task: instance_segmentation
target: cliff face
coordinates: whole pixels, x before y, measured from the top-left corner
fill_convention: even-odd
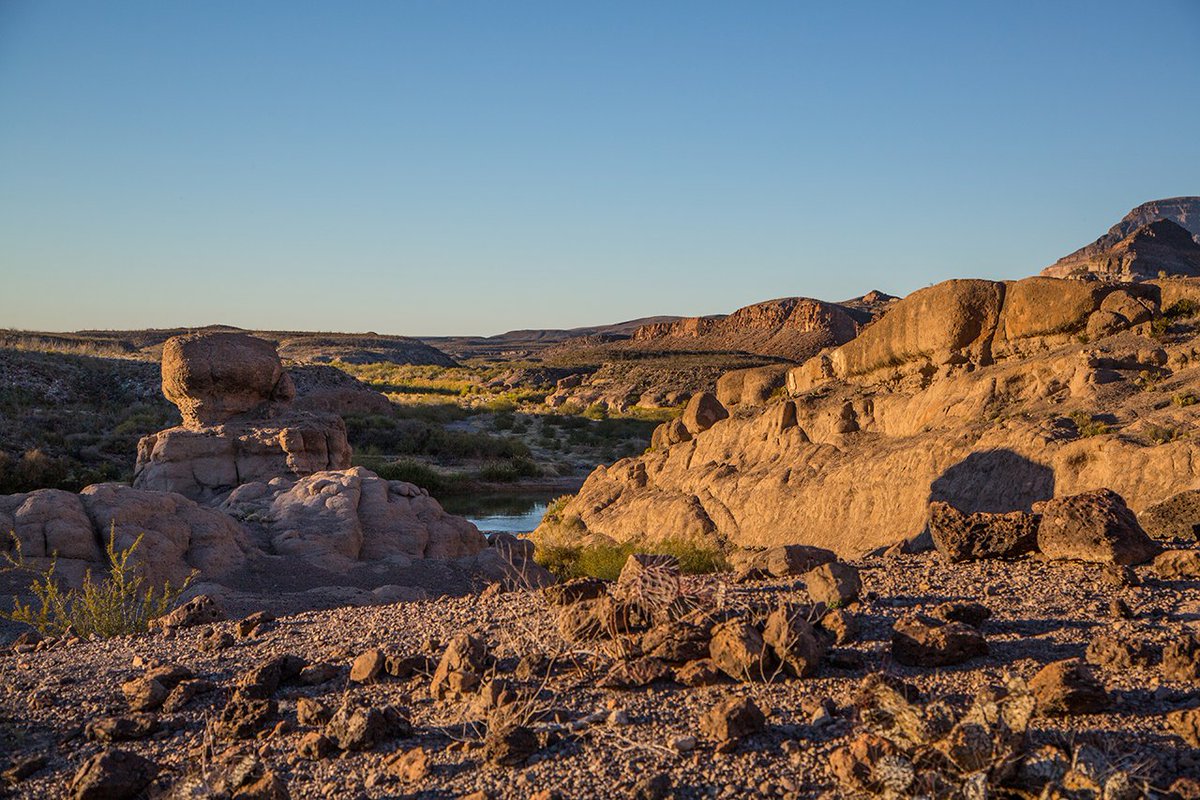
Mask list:
[[[1098,273],[1126,280],[1156,278],[1160,272],[1193,276],[1199,274],[1200,265],[1193,245],[1200,246],[1200,197],[1179,197],[1147,202],[1135,208],[1096,241],[1062,258],[1041,273],[1052,278],[1089,273]],[[1155,225],[1166,220],[1183,229],[1177,232],[1170,226]]]
[[[545,521],[535,535],[549,540],[599,535],[615,539],[693,538],[746,546],[798,543],[827,547],[847,556],[899,541],[922,532],[930,500],[945,500],[966,510],[1028,510],[1035,501],[1101,486],[1113,487],[1136,511],[1199,483],[1200,445],[1184,434],[1194,426],[1194,407],[1183,398],[1200,396],[1200,339],[1196,328],[1180,322],[1163,341],[1150,336],[1163,289],[1105,284],[1035,278],[1008,284],[985,281],[950,281],[913,294],[850,343],[827,351],[791,372],[788,395],[765,406],[736,408],[732,416],[682,441],[659,436],[659,448],[596,470],[557,520]],[[1200,282],[1171,281],[1171,296],[1200,297]]]

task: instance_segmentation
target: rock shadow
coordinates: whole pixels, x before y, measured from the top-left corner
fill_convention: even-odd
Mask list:
[[[929,502],[938,501],[947,502],[965,513],[985,512],[1002,513],[1014,511],[1030,511],[1033,503],[1054,497],[1055,477],[1052,468],[1007,449],[996,449],[973,453],[946,470],[931,483]]]

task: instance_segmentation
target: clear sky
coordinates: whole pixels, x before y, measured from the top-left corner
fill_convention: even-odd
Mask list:
[[[503,2],[187,0],[0,0],[0,327],[60,330],[209,324],[419,334],[490,334],[521,327],[571,327],[659,314],[704,315],[787,294],[840,300],[876,288],[898,294],[950,277],[1021,278],[1098,236],[1136,203],[1200,191],[1200,1],[1142,4],[1096,0],[805,2]]]

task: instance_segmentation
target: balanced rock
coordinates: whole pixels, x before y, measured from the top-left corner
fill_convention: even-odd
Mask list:
[[[982,558],[1013,558],[1037,550],[1038,518],[1031,514],[1017,511],[1003,514],[981,512],[965,514],[946,502],[935,502],[930,504],[929,529],[935,548],[949,561],[956,562]]]
[[[1041,514],[1037,537],[1039,549],[1047,558],[1130,565],[1143,563],[1155,557],[1162,550],[1147,535],[1120,495],[1108,489],[1099,489],[1071,496],[1052,499],[1035,504],[1034,511]]]
[[[267,416],[273,403],[287,404],[294,398],[295,390],[272,343],[242,333],[220,332],[205,332],[172,337],[164,343],[162,353],[163,395],[180,409],[185,427],[196,429],[224,424],[243,415]]]

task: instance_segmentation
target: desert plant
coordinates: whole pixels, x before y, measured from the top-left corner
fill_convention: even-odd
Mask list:
[[[145,586],[145,577],[136,574],[136,565],[129,560],[145,536],[141,533],[127,549],[116,548],[115,526],[110,531],[106,552],[108,563],[107,575],[97,580],[89,570],[80,589],[63,589],[56,575],[57,557],[52,558],[50,566],[41,570],[28,566],[19,541],[14,534],[14,553],[3,554],[9,569],[31,572],[35,576],[29,588],[37,603],[23,603],[14,596],[12,612],[0,612],[5,619],[31,625],[41,634],[57,636],[69,631],[84,638],[93,635],[106,638],[147,631],[150,620],[162,615],[172,608],[194,577],[194,572],[178,588],[166,581],[160,591]]]
[[[1190,393],[1181,393],[1173,396],[1172,399],[1173,404],[1179,407],[1188,407],[1196,404],[1197,400],[1196,396]]]
[[[1150,425],[1144,431],[1146,438],[1152,443],[1156,445],[1166,444],[1181,438],[1182,434],[1179,430],[1163,426],[1155,425]]]
[[[1068,416],[1075,424],[1078,432],[1081,437],[1088,437],[1106,434],[1110,432],[1110,428],[1107,423],[1095,419],[1093,415],[1084,411],[1075,411]]]
[[[615,581],[630,554],[637,553],[672,555],[678,559],[681,574],[705,574],[727,569],[727,564],[721,550],[695,541],[669,539],[649,543],[641,541],[586,546],[550,545],[539,544],[535,552],[535,561],[560,578],[592,577]],[[568,517],[562,524],[567,525],[572,518]]]

